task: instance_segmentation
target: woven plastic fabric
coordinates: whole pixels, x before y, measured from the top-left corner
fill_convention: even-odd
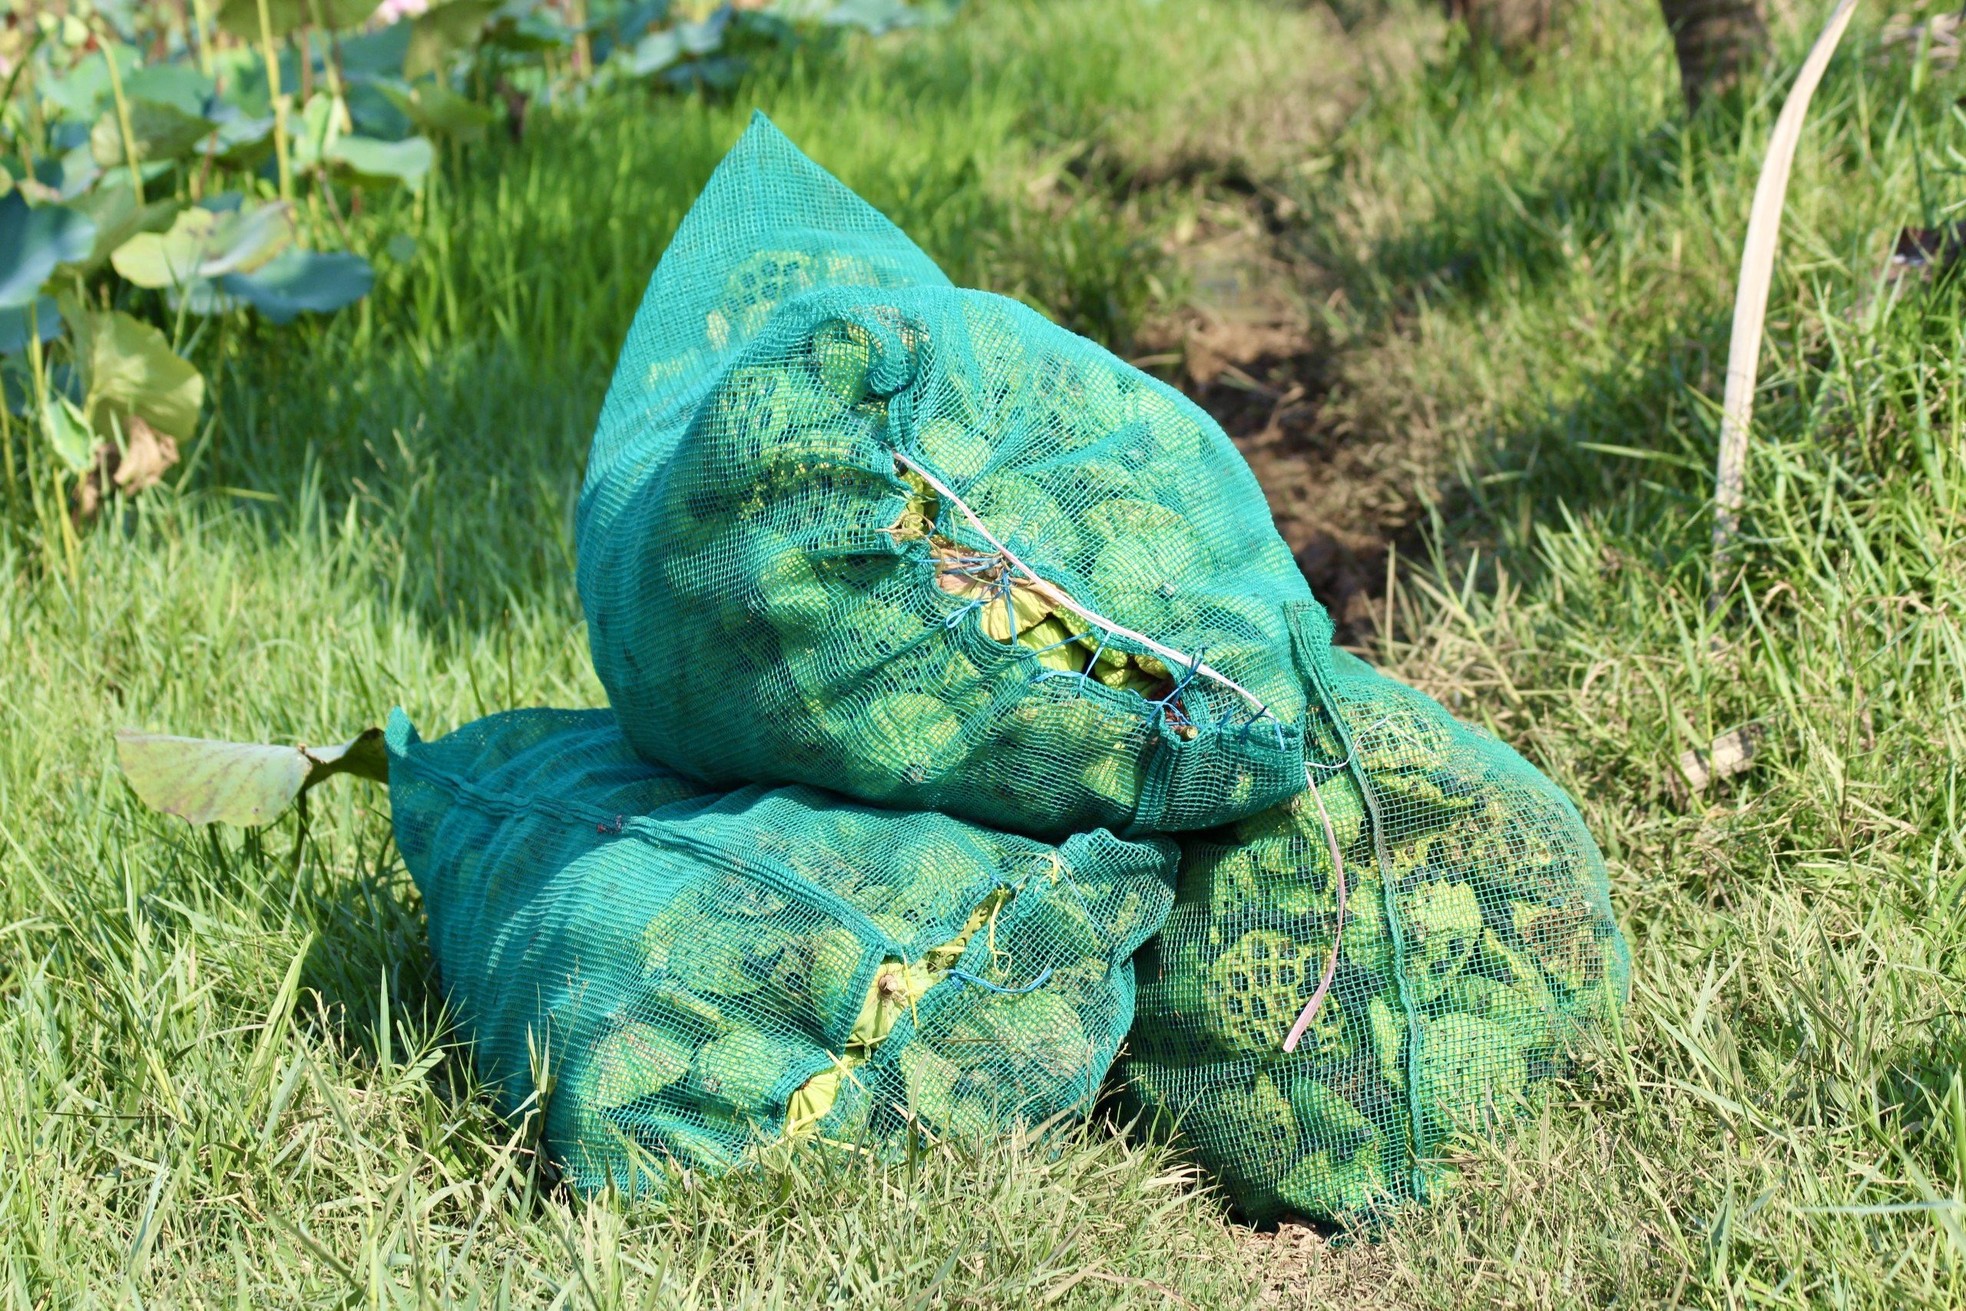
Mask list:
[[[609,712],[530,710],[496,715],[424,744],[400,710],[387,727],[395,837],[424,898],[438,972],[486,1077],[509,1114],[544,1102],[546,1144],[577,1187],[662,1188],[673,1166],[722,1170],[758,1140],[809,1133],[866,1144],[894,1142],[906,1123],[936,1135],[987,1136],[1089,1106],[1133,1017],[1132,953],[1161,924],[1172,901],[1173,844],[1088,831],[1056,846],[932,814],[883,812],[798,786],[711,793],[635,756]]]
[[[1286,1213],[1343,1222],[1372,1216],[1406,1199],[1425,1199],[1448,1179],[1437,1157],[1456,1132],[1492,1132],[1561,1061],[1574,1039],[1615,1024],[1629,990],[1629,957],[1612,912],[1601,856],[1567,796],[1502,742],[1456,720],[1436,702],[1341,651],[1317,652],[1325,631],[1307,624],[1304,660],[1321,695],[1310,732],[1314,789],[1267,813],[1183,842],[1179,898],[1163,932],[1140,953],[1140,1010],[1120,1071],[1128,1100],[1150,1125],[1178,1134],[1247,1216],[1264,1220]],[[1330,986],[1292,1053],[1283,1044],[1328,973]],[[1342,859],[1346,897],[1341,931],[1333,843]]]
[[[1252,474],[1222,430],[1182,395],[1010,299],[957,288],[898,230],[759,118],[720,165],[662,258],[625,345],[594,443],[578,520],[579,582],[596,668],[631,742],[647,756],[712,783],[807,782],[883,804],[939,811],[1047,838],[1100,826],[1143,833],[1203,828],[1262,810],[1302,789],[1301,683],[1292,673],[1284,607],[1310,598]]]

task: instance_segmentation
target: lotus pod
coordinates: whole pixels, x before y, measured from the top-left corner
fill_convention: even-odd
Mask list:
[[[1359,859],[1368,853],[1360,841],[1369,835],[1366,826],[1366,808],[1361,790],[1343,774],[1318,780],[1318,796],[1314,799],[1308,790],[1286,802],[1230,825],[1226,830],[1227,840],[1236,844],[1254,844],[1273,840],[1287,842],[1314,841],[1317,852],[1326,849],[1324,826],[1316,803],[1321,800],[1341,852],[1349,859]]]
[[[1186,916],[1182,907],[1176,907],[1168,922],[1175,932],[1166,931],[1149,941],[1135,960],[1139,981],[1138,1022],[1129,1042],[1133,1052],[1150,1060],[1175,1059],[1185,1055],[1196,1041],[1210,1041],[1205,1017],[1209,1009],[1208,965],[1211,960],[1198,936],[1191,937],[1181,932]]]
[[[1055,974],[1048,985],[1026,995],[990,997],[962,1010],[962,1017],[934,1037],[919,1036],[900,1056],[914,1112],[940,1132],[960,1137],[978,1137],[1018,1116],[1023,1106],[1054,1104],[1076,1084],[1079,1096],[1089,1097],[1095,1087],[1096,1052],[1072,1000],[1065,996]],[[933,1061],[911,1054],[926,1049],[936,1053]]]
[[[1385,909],[1376,879],[1367,880],[1372,868],[1369,864],[1361,867],[1348,867],[1353,878],[1341,940],[1341,961],[1389,983],[1394,979],[1393,967],[1394,959],[1393,945],[1386,924]]]
[[[853,993],[853,983],[866,959],[868,948],[854,933],[842,927],[833,926],[820,930],[812,941],[809,987],[816,1011],[822,1022],[830,1026],[831,1019],[843,1012]]]
[[[1079,783],[1088,793],[1117,810],[1127,805],[1128,799],[1137,795],[1142,783],[1142,763],[1138,756],[1115,751],[1101,756],[1079,774]]]
[[[823,940],[830,943],[837,959],[848,959],[845,953],[852,950],[856,965],[859,946],[849,931],[836,927],[824,931],[824,940],[810,933],[760,935],[744,945],[744,971],[758,981],[757,992],[768,995],[761,1002],[820,1029],[831,1013],[828,1006],[835,998],[817,987],[815,954]]]
[[[783,639],[808,644],[832,621],[836,601],[824,581],[818,576],[806,552],[781,537],[775,541],[759,545],[752,554],[756,562],[750,572],[755,597],[752,607],[766,618]]]
[[[1604,976],[1606,965],[1604,939],[1607,933],[1601,915],[1579,899],[1560,905],[1516,905],[1511,908],[1512,926],[1525,951],[1550,979],[1571,993],[1581,993],[1595,986]]]
[[[1301,1149],[1302,1134],[1291,1103],[1278,1089],[1269,1072],[1260,1072],[1253,1079],[1246,1105],[1247,1127],[1252,1137],[1272,1148],[1277,1159],[1287,1159]]]
[[[1209,965],[1204,1029],[1226,1051],[1260,1053],[1278,1051],[1286,1033],[1320,981],[1329,945],[1306,943],[1278,931],[1252,929]],[[1342,1028],[1340,1009],[1328,995],[1319,1034],[1335,1021]]]
[[[1464,823],[1467,815],[1480,804],[1482,783],[1478,779],[1466,777],[1445,769],[1428,770],[1402,769],[1371,777],[1389,829],[1395,832],[1435,829]]]
[[[973,495],[965,497],[970,507],[997,540],[1011,546],[1030,565],[1043,575],[1045,563],[1071,558],[1081,547],[1077,523],[1037,481],[1026,475],[1004,474],[978,485]],[[967,543],[988,550],[981,542],[972,543],[969,532],[958,529],[958,535]]]
[[[1368,1021],[1380,1077],[1393,1089],[1403,1089],[1405,1082],[1405,1064],[1403,1058],[1403,1027],[1385,999],[1375,996],[1368,1001]]]
[[[1480,905],[1474,890],[1468,883],[1423,883],[1411,895],[1402,897],[1404,926],[1410,943],[1407,964],[1409,986],[1416,1001],[1423,1004],[1439,996],[1449,982],[1460,974],[1484,931]]]
[[[1459,1012],[1492,1022],[1509,1031],[1522,1051],[1547,1051],[1568,1036],[1570,1025],[1561,1007],[1534,968],[1520,966],[1509,952],[1509,962],[1501,968],[1516,970],[1514,977],[1507,979],[1471,973],[1451,981],[1436,1003],[1445,1012]],[[1485,964],[1496,953],[1509,951],[1490,935],[1482,952]]]
[[[752,255],[735,265],[726,277],[724,308],[711,312],[706,323],[706,335],[714,350],[728,350],[734,335],[739,342],[757,334],[781,303],[831,279],[825,257],[794,250],[771,250]],[[862,277],[870,285],[877,281],[869,268]]]
[[[864,325],[847,321],[838,320],[820,326],[813,334],[812,347],[819,383],[826,391],[849,403],[857,403],[868,395],[868,375],[875,361],[875,348],[871,334]]]
[[[936,417],[922,424],[915,433],[915,441],[924,463],[937,473],[941,481],[959,489],[978,477],[988,466],[996,453],[987,436],[962,422],[947,417]]]
[[[1412,694],[1380,696],[1361,706],[1341,706],[1341,711],[1352,724],[1353,739],[1359,765],[1377,782],[1405,772],[1425,772],[1449,766],[1455,756],[1453,719],[1438,707]]]
[[[859,739],[868,748],[856,755],[855,783],[872,790],[886,792],[897,786],[918,784],[950,765],[963,730],[962,722],[940,699],[921,693],[903,691],[875,697],[852,717]],[[881,778],[870,778],[878,770]]]
[[[1466,1014],[1447,1014],[1427,1022],[1420,1033],[1419,1067],[1414,1091],[1432,1136],[1443,1136],[1486,1122],[1509,1111],[1511,1103],[1524,1091],[1527,1070],[1513,1034],[1501,1024]]]
[[[705,1097],[712,1114],[723,1120],[740,1124],[749,1121],[764,1122],[775,1117],[768,1099],[784,1071],[782,1044],[753,1028],[736,1028],[702,1047],[696,1054],[693,1064],[693,1086]]]
[[[1334,1162],[1347,1160],[1378,1136],[1372,1125],[1350,1101],[1317,1075],[1300,1070],[1288,1083],[1289,1095],[1298,1126],[1307,1148],[1324,1150]]]
[[[588,1083],[585,1095],[592,1107],[603,1110],[618,1107],[667,1088],[689,1072],[694,1045],[658,1026],[642,1022],[629,1022],[600,1038],[587,1058]]]
[[[1122,420],[1143,440],[1150,444],[1153,452],[1171,468],[1189,468],[1204,454],[1206,443],[1205,432],[1200,422],[1171,398],[1151,388],[1135,387],[1123,397]]]
[[[1135,754],[1131,767],[1137,769],[1141,763],[1137,758],[1143,726],[1138,716],[1112,704],[1106,693],[1092,694],[1065,694],[1053,699],[1027,697],[1007,707],[992,707],[994,718],[986,732],[1005,750],[1022,750],[1041,742],[1067,739],[1084,741],[1096,734],[1112,743],[1113,754]],[[1080,776],[1086,792],[1096,803],[1117,795],[1114,790],[1127,777],[1128,764],[1107,765],[1103,752]],[[1037,777],[1010,773],[997,778],[990,794],[1008,808],[1035,804],[1041,799]],[[1117,827],[1133,807],[1130,799],[1102,818],[1103,823]]]
[[[1177,1137],[1208,1160],[1213,1174],[1233,1198],[1253,1213],[1273,1216],[1280,1207],[1275,1194],[1280,1178],[1279,1163],[1297,1159],[1303,1148],[1294,1112],[1268,1072],[1250,1074],[1242,1061],[1208,1067],[1205,1073],[1189,1066],[1164,1067],[1133,1061],[1127,1071],[1136,1086],[1134,1098],[1148,1109],[1147,1126],[1157,1137]]]
[[[1381,1140],[1375,1137],[1363,1143],[1350,1157],[1338,1161],[1327,1151],[1314,1149],[1305,1154],[1283,1179],[1278,1191],[1285,1206],[1310,1216],[1358,1216],[1382,1209],[1399,1195],[1383,1164]]]
[[[956,1084],[962,1072],[956,1064],[924,1043],[916,1042],[903,1047],[899,1052],[898,1063],[906,1088],[906,1110],[933,1125],[947,1125],[954,1117]]]
[[[827,581],[833,607],[828,623],[809,641],[785,646],[784,661],[791,684],[807,704],[808,713],[816,711],[822,728],[830,734],[838,732],[843,700],[867,685],[843,663],[836,649],[840,632],[850,630],[871,645],[876,643],[892,657],[920,646],[930,634],[929,621],[915,611],[865,595],[836,589],[824,568],[816,569],[823,582]],[[727,638],[723,654],[729,655]]]
[[[665,973],[653,972],[659,982],[642,992],[635,1003],[635,1013],[673,1032],[692,1034],[698,1042],[706,1042],[731,1031],[733,1022],[715,1001],[682,990]]]
[[[703,924],[719,919],[714,910],[705,912],[694,905],[695,897],[685,897],[650,921],[640,937],[645,968],[652,974],[661,974],[674,986],[695,996],[739,998],[757,990],[758,982],[746,974],[742,950],[732,951],[729,937],[717,941],[704,937]],[[733,921],[731,938],[739,933]]]
[[[1204,567],[1208,553],[1179,513],[1157,503],[1128,497],[1101,501],[1086,512],[1081,523],[1084,540],[1099,552],[1090,574],[1093,596],[1102,604],[1132,610],[1160,624],[1173,626],[1178,609],[1171,604],[1181,589],[1172,581]]]
[[[662,1158],[681,1169],[718,1173],[728,1170],[738,1162],[740,1153],[727,1131],[721,1128],[699,1128],[679,1119],[666,1119],[657,1150]],[[607,1117],[615,1126],[615,1131],[622,1139],[635,1144],[637,1151],[645,1151],[646,1137],[641,1132],[633,1106],[610,1111]]]

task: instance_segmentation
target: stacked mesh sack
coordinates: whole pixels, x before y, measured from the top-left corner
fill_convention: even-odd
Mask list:
[[[1303,789],[1302,684],[1290,661],[1286,608],[1311,599],[1251,472],[1222,430],[1181,394],[1007,298],[957,287],[889,221],[809,160],[760,115],[715,172],[663,257],[632,327],[600,419],[577,517],[578,578],[596,669],[630,741],[645,755],[709,783],[805,782],[895,807],[930,809],[1045,838],[1089,830],[1167,832],[1210,827],[1266,809]]]
[[[604,407],[578,512],[579,589],[614,718],[495,718],[423,747],[403,721],[390,726],[399,844],[426,897],[439,971],[508,1107],[544,1098],[547,1145],[580,1184],[639,1184],[669,1165],[727,1168],[756,1140],[791,1134],[891,1143],[904,1125],[972,1137],[1087,1109],[1134,1016],[1131,952],[1167,919],[1174,847],[1154,834],[1186,834],[1176,915],[1147,957],[1152,975],[1125,1084],[1152,1124],[1177,1125],[1247,1213],[1349,1214],[1429,1191],[1427,1158],[1448,1131],[1553,1067],[1570,1029],[1613,1013],[1624,973],[1595,852],[1561,795],[1503,747],[1339,653],[1234,444],[1185,397],[1010,300],[957,288],[898,230],[759,118],[721,164],[664,255],[630,333]],[[1341,946],[1307,1045],[1280,1052],[1288,1010],[1325,983],[1312,969],[1335,935]],[[1341,933],[1332,846],[1357,883]]]
[[[1443,1158],[1457,1133],[1492,1133],[1537,1084],[1559,1070],[1577,1039],[1614,1030],[1629,992],[1629,955],[1612,913],[1602,857],[1565,793],[1502,742],[1457,720],[1431,699],[1330,645],[1329,621],[1320,610],[1297,615],[1299,659],[1307,675],[1310,788],[1273,810],[1182,841],[1178,899],[1165,927],[1139,956],[1140,1002],[1119,1077],[1127,1103],[1150,1126],[1179,1135],[1245,1214],[1260,1221],[1288,1213],[1341,1222],[1370,1220],[1406,1200],[1427,1200],[1453,1180]]]
[[[636,756],[608,711],[523,710],[492,716],[425,744],[399,710],[386,729],[395,835],[426,903],[433,953],[461,1025],[474,1035],[477,1066],[508,1114],[543,1107],[545,1144],[578,1189],[662,1190],[677,1169],[726,1170],[763,1140],[813,1135],[861,1146],[896,1141],[904,1128],[965,1140],[1084,1109],[1094,1097],[1133,1015],[1132,953],[1164,918],[1172,898],[1172,844],[1091,831],[1055,844],[985,829],[938,813],[877,810],[805,786],[710,789]]]

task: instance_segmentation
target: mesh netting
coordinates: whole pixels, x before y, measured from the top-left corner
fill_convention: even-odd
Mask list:
[[[1200,829],[1262,810],[1302,789],[1302,684],[1291,667],[1284,607],[1310,598],[1253,476],[1225,434],[1185,397],[1012,300],[957,288],[901,233],[759,118],[721,164],[666,251],[631,330],[597,430],[578,520],[579,580],[597,670],[629,738],[643,754],[713,783],[806,782],[884,804],[931,809],[1045,837],[1101,826],[1140,832]]]
[[[882,812],[799,786],[711,793],[635,756],[610,713],[532,710],[496,715],[424,744],[400,710],[387,727],[395,837],[425,902],[436,966],[483,1074],[509,1114],[544,1100],[546,1145],[578,1187],[663,1185],[667,1166],[725,1169],[758,1140],[806,1133],[863,1144],[895,1141],[906,1124],[932,1135],[984,1136],[1088,1107],[1133,1016],[1132,952],[1163,922],[1172,898],[1173,845],[1088,831],[1055,846],[929,813]]]
[[[1119,1068],[1126,1096],[1148,1123],[1177,1131],[1246,1215],[1352,1219],[1434,1191],[1445,1177],[1437,1155],[1457,1131],[1489,1131],[1559,1066],[1570,1041],[1614,1024],[1627,994],[1630,960],[1612,914],[1601,856],[1566,795],[1507,746],[1343,651],[1320,652],[1329,627],[1307,616],[1299,647],[1313,686],[1329,688],[1308,734],[1314,788],[1266,813],[1182,842],[1179,897],[1164,929],[1141,953],[1139,1014]],[[1303,1024],[1307,1006],[1328,979],[1328,990]]]

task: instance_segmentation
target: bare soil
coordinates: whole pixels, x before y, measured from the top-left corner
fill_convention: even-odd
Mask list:
[[[1374,632],[1400,546],[1410,546],[1421,503],[1414,492],[1416,470],[1388,444],[1360,431],[1327,403],[1337,379],[1333,349],[1311,316],[1315,299],[1329,292],[1328,279],[1290,253],[1288,202],[1254,193],[1210,206],[1194,232],[1179,234],[1172,255],[1189,279],[1190,292],[1178,310],[1150,324],[1141,337],[1139,364],[1156,368],[1214,416],[1241,449],[1264,488],[1278,527],[1319,599],[1330,611],[1342,642],[1361,643]]]

